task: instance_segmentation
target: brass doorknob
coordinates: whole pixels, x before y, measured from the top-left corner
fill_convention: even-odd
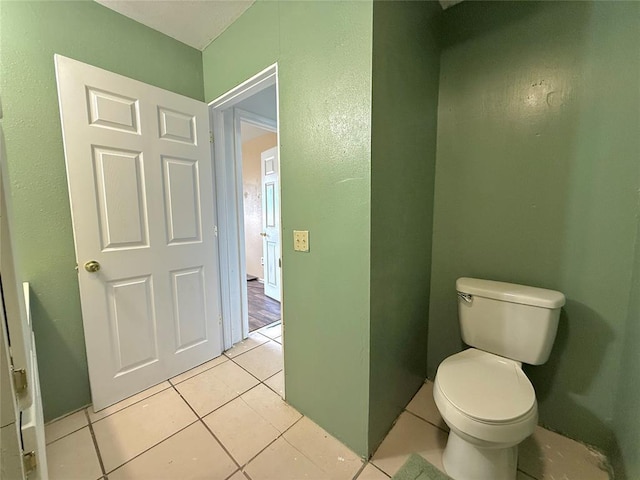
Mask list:
[[[94,273],[99,271],[101,267],[98,261],[92,260],[93,261],[89,261],[84,264],[84,267],[87,272]]]

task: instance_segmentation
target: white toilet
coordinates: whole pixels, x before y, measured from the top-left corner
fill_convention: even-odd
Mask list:
[[[537,421],[537,404],[533,387],[521,368],[523,363],[538,365],[547,362],[556,334],[560,310],[566,301],[564,295],[557,291],[481,279],[461,278],[456,281],[459,317],[463,342],[472,347],[445,359],[439,366],[434,383],[434,400],[450,431],[442,462],[447,473],[456,480],[515,480],[517,465],[517,446],[534,431]]]

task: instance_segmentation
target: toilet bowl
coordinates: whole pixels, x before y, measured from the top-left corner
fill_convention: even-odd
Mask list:
[[[522,370],[519,362],[471,348],[447,358],[439,367],[434,384],[434,400],[445,422],[450,428],[449,438],[443,456],[443,464],[447,473],[456,480],[511,480],[515,478],[517,466],[517,445],[532,433],[537,422],[537,406],[534,389]]]
[[[547,361],[556,335],[560,310],[566,301],[564,295],[556,291],[483,279],[461,278],[456,281],[459,318],[463,342],[472,347],[445,359],[439,366],[435,377],[433,393],[435,403],[444,421],[450,428],[447,444],[443,453],[443,467],[454,480],[516,480],[518,445],[533,432],[538,419],[536,398],[534,388],[522,369],[522,362],[539,366]]]

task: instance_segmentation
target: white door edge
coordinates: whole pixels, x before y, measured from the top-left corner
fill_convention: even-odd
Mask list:
[[[235,129],[234,106],[243,100],[275,84],[276,90],[276,106],[277,118],[275,126],[278,154],[280,149],[278,67],[276,62],[209,103],[211,122],[214,138],[214,164],[216,183],[216,200],[218,207],[218,217],[221,277],[223,323],[223,342],[225,350],[231,348],[234,344],[248,337],[249,330],[248,319],[246,312],[246,281],[244,269],[245,261],[244,240],[241,235],[244,227],[239,225],[243,218],[241,181],[241,171],[236,163],[234,152],[235,147],[234,134]],[[258,115],[249,114],[254,121]],[[284,315],[281,307],[281,320]]]

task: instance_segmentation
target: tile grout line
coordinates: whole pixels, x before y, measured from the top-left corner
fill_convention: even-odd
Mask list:
[[[176,388],[177,385],[219,366],[223,364],[218,364],[180,382],[174,385],[170,378],[166,380],[168,386],[161,390],[139,400],[97,420],[93,423],[89,415],[88,409],[91,405],[81,408],[87,421],[86,425],[57,439],[50,443],[51,444],[76,432],[87,426],[91,434],[94,446],[101,470],[101,479],[105,479],[110,474],[131,462],[145,453],[191,426],[199,422],[204,426],[236,465],[239,468],[233,472],[228,478],[229,478],[239,471],[250,479],[249,475],[243,471],[243,467],[247,465],[274,442],[302,419],[304,414],[289,427],[241,467],[239,464],[213,432],[209,428],[200,416]],[[128,408],[167,390],[172,388],[180,397],[194,414],[197,419],[136,455],[113,469],[107,473],[100,452],[93,428],[93,424],[101,421]],[[258,332],[256,332],[268,340],[232,358],[227,356],[223,353],[222,355],[253,377],[258,383],[241,393],[237,396],[205,415],[209,415],[236,399],[245,393],[262,384],[275,394],[282,398],[279,393],[274,391],[259,378],[234,361],[233,359],[242,355],[271,341],[277,342],[273,339]],[[282,371],[281,369],[265,379],[268,380]],[[80,411],[78,410],[56,420],[57,421]]]
[[[352,478],[352,480],[356,480],[361,474],[366,467],[368,463],[368,461],[364,461],[363,465],[359,468],[355,475]]]
[[[261,333],[256,330],[257,331],[250,332],[249,335],[253,334],[257,334],[266,339],[266,341],[257,345],[254,346],[238,354],[233,357],[228,356],[227,353],[229,351],[236,347],[235,346],[221,353],[230,360],[236,357],[244,354],[250,351],[263,345],[269,341],[273,339]],[[240,343],[246,340],[246,339],[244,339],[237,343]],[[248,335],[247,339],[249,339],[250,338]]]
[[[368,461],[367,463],[387,477],[390,478],[392,478],[389,475],[377,466],[372,463]]]
[[[247,466],[256,458],[274,443],[281,438],[286,442],[293,448],[306,458],[313,464],[317,466],[323,471],[325,471],[317,465],[302,452],[292,445],[284,438],[284,434],[292,428],[305,417],[302,413],[301,417],[297,420],[263,448],[252,457],[243,465],[240,467],[240,471],[250,480],[252,480],[251,477],[244,469]],[[245,393],[255,388],[261,384],[266,387],[280,398],[281,398],[284,403],[290,406],[282,396],[268,385],[265,382],[273,377],[283,371],[283,369],[279,370],[273,374],[262,380],[249,371],[241,365],[237,363],[234,359],[253,349],[251,349],[244,352],[234,357],[228,357],[231,361],[239,367],[258,381],[259,383],[236,397],[233,399],[239,398]],[[268,341],[253,348],[257,348],[264,345],[270,341],[274,341],[276,344],[275,340],[265,335],[259,334],[269,339]],[[222,445],[222,442],[218,440],[221,445]],[[210,412],[208,415],[214,412]],[[230,403],[231,399],[227,404]],[[222,405],[220,408],[225,405]]]
[[[276,341],[275,340],[269,337],[262,334],[259,334],[266,339],[266,341],[252,347],[232,357],[228,356],[226,352],[230,351],[232,349],[226,350],[228,351],[223,352],[223,355],[227,357],[228,359],[232,360],[239,357],[267,344],[272,341]],[[254,332],[252,333],[256,333],[258,332]],[[236,347],[231,347],[234,348]]]
[[[45,446],[47,447],[50,445],[52,445],[60,440],[61,440],[75,433],[88,426],[88,423],[87,425],[83,425],[83,426],[70,432],[65,434],[60,437],[55,439],[50,442],[46,442],[46,437],[45,440]],[[77,413],[79,412],[75,412],[73,413]]]
[[[172,385],[178,394],[198,418],[203,425],[220,445],[227,454],[238,467],[239,470],[234,471],[229,478],[239,471],[251,480],[249,474],[244,471],[244,468],[257,457],[295,425],[305,416],[301,414],[301,416],[286,429],[252,457],[245,463],[241,466],[239,463],[227,449],[222,442],[213,432],[209,427],[204,420],[181,394],[174,385]],[[258,378],[239,365],[238,366],[248,373],[258,381],[258,383],[212,411],[207,413],[205,416],[207,416],[239,398],[246,393],[262,384],[284,401],[280,395]],[[280,373],[282,369],[270,376],[266,380]],[[230,357],[229,360],[234,361]],[[301,451],[300,453],[306,457]],[[298,449],[292,446],[295,449],[299,451]]]
[[[405,408],[403,411],[404,412],[408,413],[414,417],[415,417],[430,424],[432,426],[443,432],[448,434],[450,432],[445,429],[435,424],[431,421],[416,414]]]
[[[118,410],[111,413],[92,422],[90,416],[88,416],[89,422],[92,423],[96,423],[105,419],[130,407],[148,399],[171,388],[171,384],[169,380],[165,380],[170,385],[161,390],[139,400],[129,405],[123,407]],[[158,384],[148,388],[153,388],[165,382],[163,381]],[[87,416],[88,414],[88,408],[92,406],[92,403],[87,408]],[[121,401],[128,400],[126,398]]]
[[[233,460],[239,467],[240,471],[242,471],[243,467],[247,465],[268,447],[302,419],[305,415],[300,414],[301,416],[291,425],[277,436],[274,440],[270,442],[262,449],[255,455],[249,459],[246,463],[241,466],[235,459],[220,440],[217,437],[208,426],[204,420],[180,393],[176,388],[177,392],[180,396],[199,419],[201,420],[205,427],[214,437],[222,447],[224,450]],[[262,384],[286,403],[284,399],[276,392],[269,388],[269,386],[265,384],[256,377],[251,374],[259,383],[255,385],[244,391],[232,399],[226,402],[218,407],[212,411],[204,415],[205,417],[217,411],[232,402],[242,397],[241,396],[257,387]],[[274,376],[282,370],[281,370],[271,376]],[[272,426],[278,430],[273,424]],[[270,424],[272,422],[267,422]],[[289,404],[286,405],[290,406]]]
[[[174,385],[173,388],[180,397],[196,416],[198,420],[194,423],[200,422],[204,427],[212,436],[216,442],[220,445],[223,450],[231,459],[236,466],[240,469],[242,468],[239,464],[227,449],[208,426],[203,419],[182,395]],[[217,408],[221,408],[225,405],[239,397],[239,396],[222,405]],[[234,470],[231,475],[227,478],[234,475],[237,470]]]
[[[225,362],[220,363],[198,373],[193,376],[174,384],[170,378],[158,384],[159,385],[166,381],[168,384],[168,386],[159,391],[154,393],[135,402],[129,405],[123,407],[118,410],[113,412],[98,419],[93,422],[91,422],[91,418],[88,415],[87,409],[92,405],[90,403],[87,407],[83,407],[87,416],[88,422],[91,423],[96,423],[124,410],[150,398],[171,388],[175,389],[177,385],[179,385],[184,382],[191,379],[196,377],[214,368],[218,367],[222,365],[228,361],[233,361],[233,358],[227,357],[224,353],[219,356],[225,356],[226,358]],[[259,378],[252,374],[240,365],[235,362],[233,363],[238,366],[247,373],[248,373],[256,380],[261,383],[263,382]],[[84,428],[83,426],[78,429],[63,436],[49,443],[51,444],[71,434],[76,432],[82,428]],[[266,379],[268,379],[274,376],[283,370],[280,370]],[[77,413],[81,410],[76,411],[72,413]],[[253,347],[256,348],[264,344]],[[66,416],[60,418],[60,420],[66,417]],[[199,366],[193,367],[198,368]],[[243,354],[239,354],[239,356]],[[153,388],[153,386],[149,388]],[[66,415],[68,416],[72,414]],[[269,342],[264,342],[267,343]],[[242,352],[245,353],[247,352]],[[215,357],[218,358],[220,357]]]
[[[255,346],[233,357],[229,357],[223,352],[220,356],[208,361],[211,361],[222,356],[226,358],[225,362],[215,365],[179,382],[174,384],[170,378],[156,385],[160,385],[166,381],[169,385],[167,387],[161,390],[139,400],[135,402],[96,420],[96,421],[92,423],[96,423],[107,418],[128,408],[152,397],[171,388],[174,388],[178,385],[199,375],[219,366],[220,366],[228,361],[232,361],[236,365],[249,374],[260,383],[263,381],[261,380],[243,367],[234,361],[234,358],[238,357],[273,340],[265,335],[259,334],[268,340],[265,342]],[[83,407],[81,410],[84,410],[89,422],[91,424],[91,420],[86,409],[92,405],[90,403],[87,407]],[[51,442],[51,444],[79,430],[85,426],[81,427],[81,428],[67,434],[62,437]],[[58,419],[51,423],[61,420],[75,413],[78,413],[80,410],[78,410]],[[282,369],[265,379],[265,380],[269,379],[282,371]],[[199,365],[193,368],[197,368],[201,365]],[[277,394],[279,392],[274,392]],[[153,386],[149,388],[153,388]]]
[[[196,417],[196,420],[186,425],[175,432],[159,441],[148,448],[137,454],[123,463],[106,473],[106,469],[102,465],[101,457],[99,453],[100,462],[103,469],[103,474],[105,477],[110,474],[139,457],[145,453],[178,434],[195,424],[200,420],[199,416],[177,390],[173,384],[168,379],[169,386],[164,389],[119,410],[96,421],[96,423],[105,419],[130,407],[170,389],[172,389],[177,392],[180,397],[187,405]],[[87,411],[86,413],[90,426],[92,424]],[[96,441],[94,437],[94,442]],[[96,447],[97,449],[97,442]]]
[[[519,468],[517,468],[517,471],[525,475],[525,476],[534,480],[539,480],[538,477],[536,477]]]
[[[92,405],[89,403],[79,408],[54,419],[46,422],[45,421],[44,427],[50,426],[71,416],[87,409],[87,408]]]
[[[311,463],[324,473],[328,474],[322,466],[317,464],[314,460],[308,457],[305,453],[301,451],[285,438],[283,436],[283,440],[288,443],[290,447],[297,451]],[[303,415],[298,421],[303,420],[301,419],[306,417]],[[366,463],[368,463],[361,459],[362,462],[366,465]],[[331,434],[329,434],[331,437],[335,439],[336,438],[331,436]],[[343,443],[338,440],[336,439],[338,442]],[[350,450],[348,447],[346,448]]]
[[[191,379],[197,376],[221,365],[227,361],[233,361],[236,365],[241,366],[235,362],[234,359],[264,345],[270,341],[276,341],[269,337],[256,331],[249,333],[254,333],[264,337],[266,341],[250,348],[232,357],[226,354],[231,349],[222,352],[219,356],[205,362],[204,363],[182,373],[186,373],[191,370],[197,368],[205,363],[215,360],[217,358],[224,357],[226,358],[225,362],[212,366],[192,376],[180,381],[181,382],[174,383],[171,378],[166,380],[170,385],[174,387],[179,384]],[[260,379],[251,374],[255,378],[260,382]],[[243,370],[247,370],[243,368]]]
[[[223,353],[219,355],[219,356],[207,361],[188,370],[182,373],[168,379],[166,381],[170,383],[171,386],[174,386],[189,380],[212,369],[222,365],[231,359]],[[190,371],[200,367],[205,364],[222,357],[226,359],[222,362],[217,364],[203,370],[191,376],[174,383],[173,379]]]
[[[92,439],[98,460],[102,475],[102,478],[106,476],[106,472],[104,464],[95,433],[93,429],[93,425],[90,419],[89,414],[87,409],[85,409],[84,412]]]
[[[246,471],[242,470],[241,471],[245,477],[246,478],[249,480],[253,480],[251,476]]]
[[[262,385],[273,393],[280,398],[285,405],[289,407],[295,411],[303,417],[303,415],[284,401],[277,393],[272,390],[265,384],[262,382],[257,385],[246,391],[242,394],[235,398],[242,400],[247,407],[253,412],[264,420],[276,430],[280,433],[280,429],[269,420],[266,418],[257,410],[241,397]],[[287,431],[293,424],[284,430]],[[298,422],[300,418],[294,422],[294,424]]]
[[[299,418],[288,427],[275,438],[265,446],[258,452],[253,456],[241,467],[240,467],[243,472],[250,478],[249,474],[242,470],[247,466],[268,448],[273,444],[279,439],[281,438],[290,445],[297,451],[298,451],[304,456],[308,459],[304,453],[300,452],[297,448],[292,445],[284,438],[284,434],[288,432],[292,428],[304,418],[306,417],[302,413],[300,418]]]
[[[262,383],[268,388],[282,399],[287,405],[291,406],[282,395],[283,391],[282,393],[277,391],[266,383],[267,380],[269,380],[277,375],[282,372],[284,371],[280,369],[280,371],[270,377],[269,377],[264,381],[260,383]]]
[[[143,451],[137,454],[131,458],[114,468],[104,475],[109,475],[136,459],[167,440],[175,436],[190,427],[199,422],[197,419],[185,426],[158,442],[147,448]]]
[[[258,382],[258,383],[241,392],[236,396],[220,405],[213,410],[205,414],[201,417],[189,403],[186,399],[177,388],[177,385],[172,385],[172,387],[178,394],[184,402],[185,402],[198,418],[204,418],[205,417],[225,406],[257,386],[261,383],[256,377],[254,377]]]
[[[259,383],[263,383],[263,380],[262,380],[237,362],[235,362],[234,358],[230,358],[230,359],[233,363],[239,367],[258,381]],[[280,372],[284,370],[283,369],[282,367],[281,369],[265,379],[265,380],[270,378]],[[248,353],[246,352],[237,356],[239,357],[245,353]],[[268,343],[267,341],[265,344]],[[261,346],[264,345],[263,343]]]

